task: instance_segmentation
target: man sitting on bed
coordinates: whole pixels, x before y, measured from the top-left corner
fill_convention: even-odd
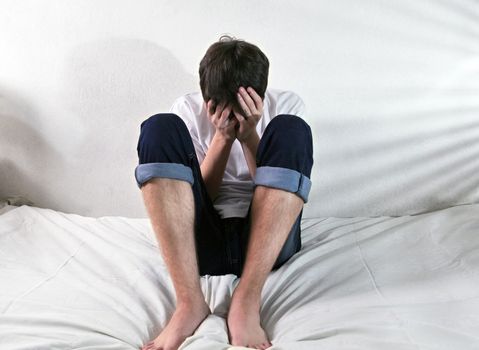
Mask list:
[[[199,69],[201,93],[191,93],[177,99],[169,113],[156,114],[142,122],[138,146],[139,165],[135,168],[135,176],[176,292],[176,309],[169,322],[156,339],[145,345],[143,349],[176,349],[199,325],[211,312],[201,289],[199,276],[234,274],[241,278],[233,294],[227,320],[231,344],[266,350],[271,344],[260,322],[261,291],[270,271],[277,269],[301,249],[300,226],[303,205],[307,200],[311,185],[310,176],[313,163],[311,129],[301,117],[305,106],[297,95],[289,91],[267,90],[269,61],[262,51],[255,45],[223,35],[219,41],[210,46],[202,60]]]

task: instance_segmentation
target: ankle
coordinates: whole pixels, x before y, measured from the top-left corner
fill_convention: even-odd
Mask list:
[[[207,304],[204,298],[203,294],[199,295],[190,296],[182,297],[177,297],[177,303],[176,301],[177,308],[193,308]]]
[[[232,300],[236,301],[234,302],[238,302],[245,307],[251,307],[257,309],[261,308],[260,307],[261,297],[261,292],[259,292],[253,289],[249,288],[245,288],[237,287],[233,293]]]

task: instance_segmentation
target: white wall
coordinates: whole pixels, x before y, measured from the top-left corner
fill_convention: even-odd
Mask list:
[[[308,120],[315,135],[315,160],[311,200],[305,210],[305,216],[354,216],[411,214],[479,200],[479,190],[479,2],[470,0],[444,1],[409,0],[403,1],[355,0],[319,1],[231,1],[219,0],[197,1],[79,1],[0,1],[0,197],[23,194],[38,206],[89,216],[118,215],[130,217],[147,217],[134,177],[134,169],[138,162],[136,151],[140,123],[152,114],[167,110],[175,97],[199,89],[197,73],[199,61],[208,47],[225,32],[259,45],[270,59],[270,87],[290,89],[302,96],[308,108]]]

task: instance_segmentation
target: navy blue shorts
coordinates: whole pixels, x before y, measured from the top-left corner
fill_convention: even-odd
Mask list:
[[[221,218],[207,193],[191,137],[183,120],[175,114],[162,113],[151,116],[141,123],[137,150],[140,164],[135,168],[135,178],[139,189],[146,182],[154,177],[177,179],[189,182],[192,186],[195,204],[195,241],[200,275],[223,275],[232,273],[240,277],[243,269],[250,230],[251,206],[246,218]],[[313,162],[312,134],[309,125],[298,116],[283,114],[273,118],[267,126],[259,143],[256,158],[257,167],[254,184],[268,187],[277,188],[295,193],[307,202],[311,186],[310,178]],[[301,249],[301,212],[291,229],[287,239],[273,267],[273,271],[281,266]]]

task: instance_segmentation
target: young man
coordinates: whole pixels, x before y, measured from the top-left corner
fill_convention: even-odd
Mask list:
[[[135,170],[135,177],[144,199],[145,205],[175,289],[177,301],[176,309],[169,322],[156,339],[145,345],[143,349],[176,350],[183,341],[192,334],[210,312],[200,286],[200,276],[234,274],[241,278],[233,294],[227,320],[231,344],[266,350],[271,344],[260,322],[261,292],[269,272],[281,266],[301,249],[300,224],[303,205],[307,200],[311,185],[310,176],[313,163],[313,153],[311,129],[300,117],[304,112],[304,105],[298,96],[289,91],[267,90],[269,61],[262,51],[255,45],[223,35],[219,41],[210,46],[202,60],[199,69],[201,93],[188,94],[176,100],[169,113],[157,114],[142,122],[138,148],[139,164]]]

